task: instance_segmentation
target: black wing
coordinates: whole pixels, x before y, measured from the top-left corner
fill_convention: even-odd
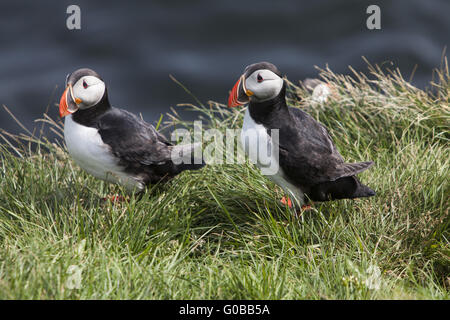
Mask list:
[[[290,119],[290,123],[283,125],[280,131],[280,164],[284,172],[292,182],[307,186],[329,181],[333,181],[342,177],[352,176],[365,170],[373,164],[372,162],[350,163],[345,163],[343,158],[338,151],[331,138],[326,128],[307,113],[297,108],[289,107]]]
[[[111,108],[108,112],[103,115],[99,120],[98,125],[99,133],[104,143],[108,144],[111,148],[114,155],[125,161],[139,163],[144,165],[161,164],[171,161],[171,148],[172,144],[151,125],[135,115],[127,111],[115,108]]]
[[[302,136],[310,142],[315,145],[315,149],[320,150],[324,154],[328,154],[337,161],[343,163],[344,161],[343,157],[341,156],[333,142],[331,137],[326,127],[316,120],[311,116],[309,114],[298,108],[288,107],[290,113],[294,121],[297,128],[301,128]]]

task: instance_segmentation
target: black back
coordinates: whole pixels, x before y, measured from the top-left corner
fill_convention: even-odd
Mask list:
[[[249,106],[250,116],[258,123],[262,124],[268,129],[279,129],[279,159],[280,165],[289,181],[305,190],[310,190],[312,186],[327,182],[334,181],[340,178],[352,176],[368,168],[373,163],[367,162],[351,164],[345,163],[334,144],[326,128],[305,112],[297,108],[288,107],[285,98],[286,86],[285,84],[277,97],[271,100],[259,103],[252,101]]]
[[[120,109],[111,107],[108,98],[107,91],[105,88],[105,92],[99,103],[87,109],[80,109],[72,115],[73,120],[79,124],[97,129],[103,142],[110,147],[112,154],[119,159],[119,165],[123,166],[126,172],[135,175],[140,176],[145,184],[151,183],[155,183],[169,179],[184,170],[195,169],[201,168],[204,164],[197,165],[193,164],[180,164],[176,165],[171,161],[172,144],[150,124],[130,112]],[[99,75],[94,71],[90,69],[80,69],[69,75],[66,82],[73,84],[80,78],[87,75],[92,75],[101,79]]]

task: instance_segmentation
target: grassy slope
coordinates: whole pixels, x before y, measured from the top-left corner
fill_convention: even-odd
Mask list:
[[[361,179],[379,193],[372,199],[316,204],[316,209],[297,218],[277,201],[283,194],[250,164],[209,166],[200,171],[184,173],[163,188],[147,193],[140,202],[132,198],[129,203],[112,205],[101,201],[101,197],[121,190],[90,177],[71,161],[63,148],[43,140],[36,152],[29,151],[26,143],[22,149],[12,150],[5,141],[1,147],[0,168],[0,298],[87,299],[129,298],[134,299],[210,299],[308,299],[449,298],[450,274],[449,249],[449,95],[448,68],[443,70],[435,86],[437,93],[433,96],[409,85],[396,72],[387,75],[372,67],[372,81],[358,74],[358,82],[323,69],[320,75],[336,88],[330,102],[323,106],[312,102],[306,91],[291,84],[290,90],[305,98],[299,104],[328,127],[339,149],[347,161],[374,160],[375,166],[361,175]],[[193,107],[203,113],[204,123],[216,128],[238,127],[242,120],[243,110],[228,110],[214,102],[207,107]],[[3,132],[2,136],[10,140],[15,139]],[[179,119],[174,118],[173,123],[182,124]]]

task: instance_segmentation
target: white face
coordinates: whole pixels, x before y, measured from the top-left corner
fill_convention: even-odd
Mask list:
[[[105,92],[105,83],[97,77],[93,76],[84,76],[77,81],[73,86],[73,98],[77,99],[81,99],[81,103],[77,105],[81,109],[85,109],[95,105],[100,101],[103,96]]]
[[[246,89],[251,91],[253,94],[250,98],[261,102],[275,98],[280,92],[283,86],[283,79],[273,72],[269,70],[265,69],[261,69],[254,72],[247,78],[245,83]]]

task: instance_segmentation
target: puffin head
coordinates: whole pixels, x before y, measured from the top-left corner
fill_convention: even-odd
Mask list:
[[[260,102],[270,100],[278,96],[283,87],[284,82],[280,72],[275,65],[268,62],[260,62],[247,66],[244,71],[244,72],[234,86],[229,96],[228,103],[228,107],[234,107],[245,104],[251,101]]]
[[[59,110],[60,116],[64,117],[77,111],[90,108],[98,104],[106,95],[106,87],[104,82],[96,72],[87,68],[81,68],[66,76],[66,88],[60,99]]]

